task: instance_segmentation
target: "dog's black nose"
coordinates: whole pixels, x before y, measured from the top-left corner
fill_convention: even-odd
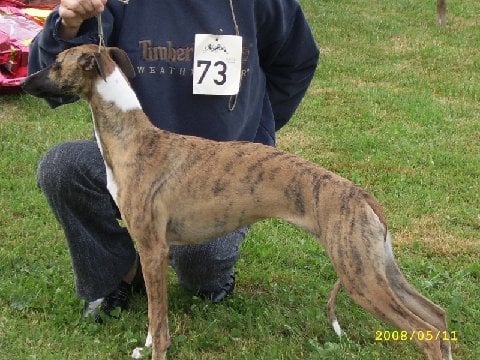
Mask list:
[[[27,76],[21,83],[20,85],[23,91],[29,94],[35,96],[39,96],[35,93],[37,93],[36,89],[38,89],[38,86],[35,85],[36,82],[34,78],[31,74],[31,76]]]

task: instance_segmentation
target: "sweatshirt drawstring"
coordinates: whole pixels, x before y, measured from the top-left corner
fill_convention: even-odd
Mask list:
[[[232,18],[235,30],[235,35],[240,36],[239,26],[238,25],[233,5],[233,0],[229,0],[230,10],[231,10]],[[230,96],[228,104],[228,109],[230,112],[234,111],[234,110],[236,106],[238,93]],[[240,79],[240,86],[241,88],[241,77]],[[239,90],[240,93],[240,88]]]

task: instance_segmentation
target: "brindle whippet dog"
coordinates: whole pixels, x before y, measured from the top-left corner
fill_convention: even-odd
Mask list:
[[[134,76],[134,70],[125,53],[117,48],[100,48],[95,45],[84,45],[61,52],[51,66],[26,78],[24,91],[39,97],[78,95],[89,102],[92,110],[96,137],[106,165],[108,188],[138,249],[147,291],[149,328],[146,345],[153,345],[153,359],[164,359],[170,342],[167,317],[167,272],[169,245],[174,244],[190,244],[201,243],[262,219],[271,218],[283,219],[314,234],[325,248],[340,279],[331,296],[332,302],[341,284],[355,302],[382,320],[410,333],[421,331],[436,334],[447,331],[445,311],[420,294],[405,280],[394,259],[391,242],[382,208],[373,197],[349,181],[317,165],[275,148],[248,142],[219,142],[171,133],[154,127],[142,110],[139,102],[127,79]],[[450,343],[437,337],[430,341],[416,341],[430,360],[451,360]],[[140,348],[132,355],[137,356]]]

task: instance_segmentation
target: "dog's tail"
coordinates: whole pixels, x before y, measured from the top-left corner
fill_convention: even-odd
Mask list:
[[[327,303],[327,307],[329,319],[332,326],[336,334],[340,337],[342,336],[343,332],[338,322],[336,314],[336,298],[342,286],[341,281],[338,279],[335,284],[331,292]]]

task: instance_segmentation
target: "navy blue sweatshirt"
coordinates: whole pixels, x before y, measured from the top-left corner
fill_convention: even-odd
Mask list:
[[[216,140],[244,140],[273,145],[275,141],[275,132],[289,121],[305,93],[314,74],[319,56],[319,51],[297,0],[243,0],[233,1],[233,8],[240,35],[243,39],[241,87],[233,111],[228,106],[232,96],[192,95],[193,46],[195,33],[232,35],[236,33],[229,0],[131,0],[127,6],[116,0],[109,0],[102,16],[106,45],[119,47],[127,52],[137,73],[132,83],[145,113],[157,127],[181,134],[200,136]],[[62,40],[58,35],[60,19],[56,9],[48,18],[44,28],[32,43],[29,60],[29,73],[33,73],[51,64],[58,53],[67,48],[84,43],[98,43],[97,19],[93,18],[83,22],[77,37],[67,41]],[[49,104],[54,107],[73,100],[71,99],[48,99]]]

